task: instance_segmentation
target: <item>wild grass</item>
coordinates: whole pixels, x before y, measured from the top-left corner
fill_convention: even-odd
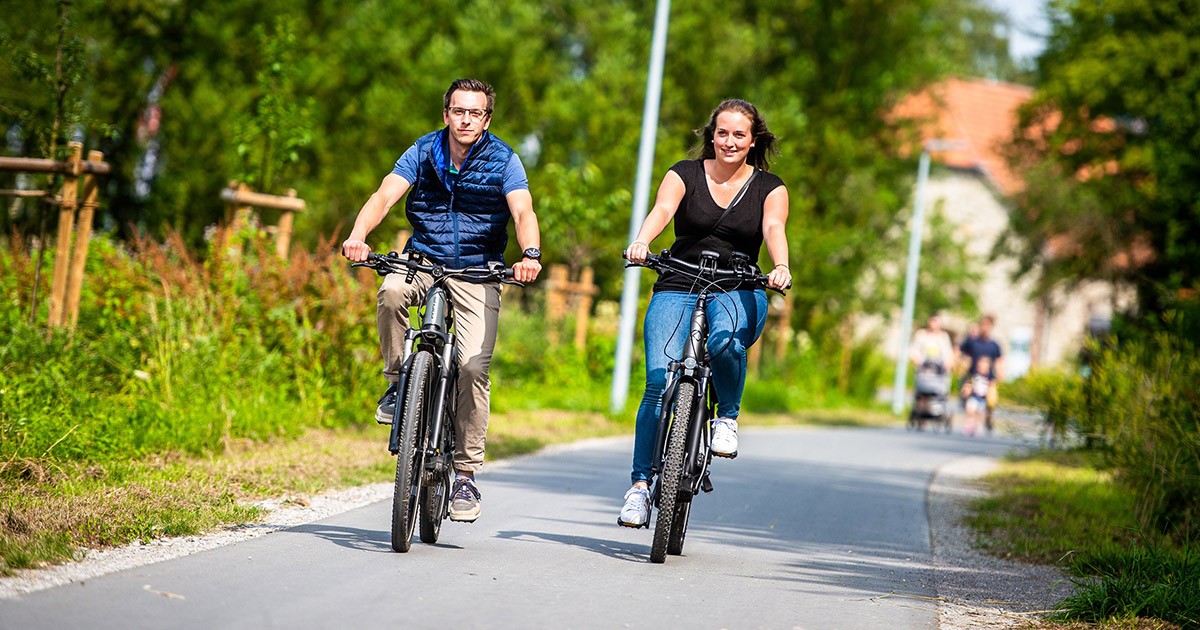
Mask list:
[[[1078,571],[1089,577],[1077,580],[1077,592],[1059,604],[1061,619],[1094,622],[1110,619],[1144,618],[1163,620],[1185,628],[1200,628],[1200,556],[1194,548],[1174,549],[1162,547],[1131,547],[1123,550],[1094,554],[1077,566]]]
[[[1101,623],[1106,627],[1200,627],[1200,564],[1195,543],[1177,542],[1141,527],[1135,512],[1137,494],[1116,480],[1102,452],[1078,450],[1074,451],[1044,451],[1005,462],[1000,470],[985,479],[991,494],[974,502],[967,522],[979,532],[981,545],[992,554],[1017,560],[1058,565],[1073,575],[1074,594],[1059,604],[1056,620]]]

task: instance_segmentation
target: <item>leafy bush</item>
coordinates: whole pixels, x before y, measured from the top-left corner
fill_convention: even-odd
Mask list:
[[[1182,333],[1181,320],[1167,325],[1151,331],[1128,329],[1122,339],[1090,340],[1078,375],[1059,371],[1038,371],[1004,388],[1005,397],[1043,409],[1057,437],[1072,433],[1083,436],[1088,444],[1104,449],[1106,464],[1115,470],[1117,479],[1137,492],[1136,514],[1142,530],[1170,536],[1177,541],[1200,540],[1200,394],[1195,385],[1200,375],[1200,363],[1195,344]]]
[[[1004,404],[1038,408],[1042,411],[1053,442],[1060,443],[1072,434],[1078,434],[1083,431],[1077,416],[1084,408],[1082,380],[1081,375],[1062,369],[1034,369],[1017,380],[1005,384],[1000,389]]]
[[[1138,492],[1137,514],[1143,526],[1182,540],[1200,540],[1200,393],[1195,386],[1200,376],[1200,360],[1192,343],[1176,335],[1160,331],[1149,341],[1132,342],[1117,348],[1096,348],[1092,372],[1082,385],[1078,415],[1085,431],[1104,436],[1110,451],[1111,463],[1120,473],[1120,479]]]
[[[296,435],[306,427],[346,425],[361,417],[376,393],[363,385],[369,373],[365,359],[377,355],[372,322],[373,298],[367,273],[355,278],[334,255],[297,252],[286,262],[277,259],[264,235],[253,231],[232,242],[220,237],[207,261],[194,260],[176,236],[164,243],[137,241],[126,250],[101,237],[94,240],[88,261],[77,332],[47,334],[29,323],[27,295],[34,269],[26,252],[15,242],[0,257],[0,321],[13,332],[0,347],[0,462],[55,457],[96,461],[169,451],[200,453],[223,449],[230,439]]]

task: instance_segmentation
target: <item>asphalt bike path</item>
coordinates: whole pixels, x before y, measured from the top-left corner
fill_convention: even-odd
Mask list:
[[[407,554],[393,553],[389,540],[391,500],[232,545],[0,601],[0,628],[340,628],[344,627],[565,628],[662,627],[745,628],[937,628],[925,489],[937,468],[964,456],[999,456],[1018,444],[1012,439],[890,429],[744,428],[737,460],[715,459],[711,469],[715,492],[696,497],[683,554],[658,565],[649,563],[651,530],[620,528],[615,522],[628,482],[631,438],[591,441],[496,465],[478,475],[484,510],[476,524],[445,522],[436,546],[416,542]]]

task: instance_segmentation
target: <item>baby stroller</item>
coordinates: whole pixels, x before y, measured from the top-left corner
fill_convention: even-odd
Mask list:
[[[952,411],[948,396],[950,380],[946,367],[941,362],[927,361],[918,367],[915,374],[914,399],[908,422],[908,429],[923,430],[926,421],[940,422],[947,433],[951,430]]]

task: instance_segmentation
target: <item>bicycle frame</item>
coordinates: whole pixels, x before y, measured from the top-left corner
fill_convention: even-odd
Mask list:
[[[656,477],[661,471],[671,421],[672,403],[676,398],[680,382],[690,380],[695,384],[689,430],[684,468],[686,473],[684,486],[691,492],[681,492],[680,499],[686,501],[703,489],[712,489],[706,475],[711,456],[708,450],[710,422],[714,414],[715,396],[711,388],[711,371],[707,349],[708,329],[705,305],[709,292],[705,289],[698,297],[691,313],[689,331],[682,358],[669,363],[656,434],[652,472]]]
[[[411,283],[418,271],[430,274],[433,280],[418,311],[422,319],[420,328],[409,328],[406,335],[397,391],[401,393],[396,416],[401,417],[401,405],[413,359],[417,352],[428,351],[434,356],[437,379],[432,417],[436,419],[425,442],[426,453],[435,452],[440,442],[444,419],[455,417],[455,400],[452,390],[456,383],[457,373],[457,350],[455,346],[454,319],[451,301],[444,283],[453,277],[522,285],[512,280],[512,269],[506,269],[502,263],[489,264],[487,268],[450,269],[440,265],[424,263],[416,253],[410,253],[406,259],[392,251],[387,255],[369,254],[366,262],[355,263],[351,266],[368,266],[382,276],[394,273],[405,273],[407,282]],[[401,425],[394,420],[391,427],[388,447],[393,456],[399,452]]]
[[[448,417],[446,407],[454,405],[449,392],[456,379],[454,371],[457,361],[457,353],[453,328],[453,312],[447,291],[438,280],[426,293],[424,302],[418,312],[423,316],[420,328],[408,328],[399,378],[399,391],[406,391],[408,377],[415,352],[428,351],[435,357],[437,380],[436,393],[434,397],[432,418],[441,419]],[[440,442],[443,422],[438,421],[427,427],[425,450],[435,449]],[[399,451],[400,429],[399,423],[393,422],[389,440],[389,451],[396,455]]]
[[[658,256],[650,256],[644,265],[659,271],[670,269],[684,272],[699,280],[704,280],[691,312],[688,333],[681,358],[669,363],[657,428],[651,473],[657,478],[662,471],[672,414],[680,383],[687,381],[695,383],[684,465],[685,476],[680,487],[680,500],[687,502],[700,491],[711,492],[712,486],[708,476],[708,467],[712,458],[709,448],[710,422],[715,416],[717,401],[712,382],[712,375],[707,345],[709,333],[706,308],[707,302],[718,279],[734,279],[751,282],[766,288],[766,277],[751,267],[748,256],[736,254],[731,258],[734,270],[717,270],[718,255],[713,252],[702,252],[699,266],[672,259],[668,250]],[[657,506],[659,499],[656,491],[654,500]]]

